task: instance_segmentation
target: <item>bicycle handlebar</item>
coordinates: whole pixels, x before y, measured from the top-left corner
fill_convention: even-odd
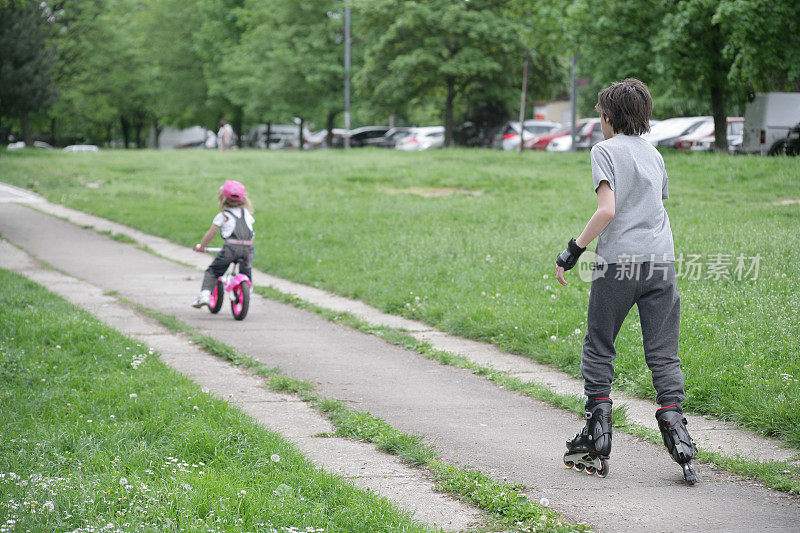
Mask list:
[[[220,247],[207,247],[205,250],[206,252],[215,253],[219,252],[223,249]],[[198,244],[194,246],[194,251],[200,252],[199,251],[200,245]]]

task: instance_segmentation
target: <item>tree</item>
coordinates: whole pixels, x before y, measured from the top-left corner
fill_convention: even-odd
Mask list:
[[[656,41],[656,49],[668,78],[678,85],[685,89],[684,94],[696,91],[706,95],[710,102],[715,124],[715,151],[727,152],[727,108],[736,88],[730,77],[732,61],[724,52],[730,38],[726,29],[714,18],[719,6],[719,0],[680,0],[672,4],[674,10],[665,16]]]
[[[207,88],[206,108],[217,119],[227,115],[235,131],[241,135],[244,121],[244,110],[242,104],[233,100],[231,92],[236,79],[235,74],[227,67],[231,64],[225,60],[238,48],[244,26],[239,17],[245,0],[197,0],[198,9],[201,16],[201,23],[194,33],[194,51],[200,57],[204,81]]]
[[[231,92],[233,100],[240,105],[252,116],[285,120],[296,116],[308,119],[323,118],[330,137],[336,116],[343,110],[343,62],[341,0],[321,0],[314,2],[298,0],[286,0],[280,3],[248,2],[240,11],[240,19],[245,22],[240,44],[225,60],[225,68],[231,75]]]
[[[731,61],[730,78],[739,83],[747,83],[754,91],[800,91],[800,63],[797,59],[800,52],[800,1],[794,0],[722,0],[714,17],[714,21],[727,29],[728,37],[725,52]]]
[[[505,92],[517,85],[521,65],[517,59],[524,57],[525,51],[515,24],[505,14],[506,3],[485,1],[459,2],[364,0],[356,4],[360,20],[359,27],[365,36],[365,64],[355,79],[362,88],[362,93],[389,110],[403,109],[408,103],[428,98],[442,98],[446,147],[452,144],[454,125],[454,106],[457,98],[485,96]]]
[[[0,117],[5,117],[19,119],[22,125],[24,140],[29,147],[34,143],[30,120],[33,113],[47,110],[55,100],[56,94],[52,81],[52,73],[55,59],[54,52],[48,41],[49,30],[44,6],[36,2],[18,1],[5,1],[0,4]]]
[[[204,76],[203,61],[197,50],[195,37],[197,30],[204,22],[197,0],[145,0],[137,20],[138,34],[144,36],[141,43],[143,55],[148,58],[146,65],[146,77],[152,85],[150,106],[159,131],[161,123],[179,127],[187,127],[198,123],[213,124],[219,119],[208,107],[208,87]]]

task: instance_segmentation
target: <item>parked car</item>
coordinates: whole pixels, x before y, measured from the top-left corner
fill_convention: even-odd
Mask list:
[[[402,139],[407,136],[412,128],[406,127],[393,127],[381,138],[375,141],[374,145],[386,148],[395,148],[398,142]]]
[[[589,149],[604,139],[599,118],[588,118],[577,121],[577,141],[575,149]],[[573,140],[570,127],[558,131],[563,133],[557,136],[547,143],[545,147],[546,151],[567,151],[571,150]]]
[[[785,152],[786,137],[789,132],[800,119],[800,93],[762,93],[756,95],[753,101],[746,106],[744,116],[743,142],[741,150],[745,153],[759,153],[763,155],[777,155]]]
[[[566,126],[548,133],[542,134],[525,141],[525,149],[540,150],[545,150],[549,143],[556,138],[564,136],[571,132],[571,125]],[[579,128],[582,121],[578,121]]]
[[[702,123],[692,132],[683,136],[676,142],[675,147],[680,150],[701,151],[706,151],[713,150],[715,145],[715,130],[713,119]],[[727,117],[727,139],[729,151],[731,146],[737,144],[736,139],[741,138],[743,125],[743,117]]]
[[[260,124],[249,131],[246,137],[247,146],[263,149],[285,149],[297,148],[299,144],[299,126],[292,124],[272,124],[269,129],[270,133],[270,137],[267,141],[267,124]],[[304,142],[312,136],[311,131],[304,127],[303,134]]]
[[[792,156],[796,156],[800,155],[800,122],[795,127],[791,129],[787,135],[784,147],[786,155]]]
[[[520,140],[520,125],[519,121],[509,121],[500,128],[494,138],[492,147],[496,149],[511,150],[519,149]],[[544,120],[530,119],[524,121],[524,130],[522,134],[522,142],[529,140],[536,136],[556,130],[562,127],[560,123]]]
[[[208,130],[200,125],[182,129],[167,127],[162,128],[158,134],[157,141],[153,137],[155,129],[151,135],[151,146],[161,149],[205,148],[208,140]],[[216,136],[214,146],[216,146]]]
[[[7,150],[10,151],[18,150],[22,149],[26,147],[26,143],[23,141],[15,141],[17,142],[12,142],[7,145]]]
[[[641,136],[646,140],[655,146],[664,147],[674,147],[680,138],[690,133],[702,125],[702,123],[713,119],[708,116],[700,116],[696,117],[682,117],[672,118],[661,121],[656,124],[651,126],[651,131]]]
[[[388,126],[364,126],[350,131],[350,146],[352,147],[375,146],[380,144],[385,136],[391,128]]]
[[[62,150],[65,152],[99,152],[99,148],[95,145],[69,145]]]
[[[410,151],[419,151],[444,147],[444,142],[445,130],[443,126],[433,126],[429,127],[420,127],[410,128],[408,135],[404,137],[397,143],[396,148],[401,150]]]

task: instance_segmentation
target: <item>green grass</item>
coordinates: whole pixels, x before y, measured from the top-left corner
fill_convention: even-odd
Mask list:
[[[259,427],[239,412],[201,392],[197,386],[160,363],[156,353],[95,321],[91,316],[19,276],[0,270],[0,310],[0,464],[0,531],[95,531],[108,526],[107,531],[293,531],[311,528],[316,531],[428,531],[388,501],[318,469],[278,435]]]
[[[552,275],[554,258],[570,237],[578,234],[595,207],[587,154],[530,153],[523,155],[476,150],[453,150],[415,154],[375,150],[343,152],[288,153],[262,152],[102,152],[98,154],[23,153],[3,154],[0,179],[35,190],[50,199],[127,224],[187,246],[197,242],[215,213],[215,192],[223,179],[234,177],[246,183],[257,208],[257,267],[274,274],[365,301],[383,310],[422,320],[458,335],[483,340],[551,364],[577,376],[589,286],[571,275],[569,287],[559,288]],[[800,198],[800,162],[792,159],[665,153],[672,199],[666,201],[679,257],[700,254],[706,270],[717,254],[728,254],[733,275],[737,257],[761,256],[757,280],[679,279],[682,302],[681,356],[686,377],[687,410],[719,416],[800,447],[800,359],[797,348],[800,331],[800,249],[795,245],[800,224],[800,205],[772,206],[775,201]],[[644,359],[635,309],[619,333],[616,386],[647,399],[655,397]],[[429,197],[413,194],[433,188],[455,188],[483,193]]]

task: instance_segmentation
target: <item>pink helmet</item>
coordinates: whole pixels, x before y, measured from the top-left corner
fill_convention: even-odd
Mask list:
[[[227,180],[220,188],[221,193],[227,198],[231,200],[240,201],[244,200],[246,192],[243,184],[237,181],[233,180]]]

